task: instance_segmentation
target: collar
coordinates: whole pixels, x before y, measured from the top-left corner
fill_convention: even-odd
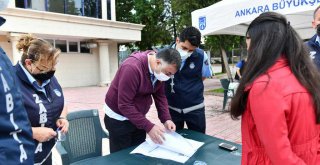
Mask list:
[[[22,64],[20,60],[18,63],[22,69],[24,73],[27,77],[30,83],[34,85],[33,86],[37,88],[38,89],[40,89],[45,88],[43,87],[50,83],[50,79],[43,82],[41,86],[39,85],[35,79],[27,70]]]
[[[284,55],[281,55],[275,62],[266,72],[266,73],[261,75],[257,78],[255,79],[253,83],[246,85],[245,90],[245,91],[249,91],[252,87],[255,82],[259,82],[263,81],[264,82],[269,80],[269,76],[266,76],[270,73],[280,69],[288,66],[288,62],[287,58],[284,57]]]
[[[153,72],[150,65],[149,60],[148,61],[148,67],[150,74],[153,74]]]
[[[316,43],[319,47],[320,45],[320,37],[318,36],[316,36],[315,44]]]

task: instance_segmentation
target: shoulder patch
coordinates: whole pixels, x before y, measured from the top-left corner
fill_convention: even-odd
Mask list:
[[[61,93],[58,89],[55,89],[53,90],[58,97],[61,97],[62,94]]]

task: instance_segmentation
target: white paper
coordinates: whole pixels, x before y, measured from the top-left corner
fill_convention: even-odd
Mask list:
[[[152,157],[167,159],[175,161],[182,163],[185,163],[197,150],[199,148],[204,144],[203,142],[199,142],[194,140],[184,138],[180,135],[174,132],[169,132],[164,134],[165,138],[165,141],[161,144],[157,144],[153,143],[151,139],[149,138],[143,143],[141,144],[130,153],[132,154],[137,153]]]

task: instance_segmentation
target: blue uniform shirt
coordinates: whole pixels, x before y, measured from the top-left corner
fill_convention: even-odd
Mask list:
[[[32,165],[34,162],[34,152],[35,148],[33,140],[32,135],[31,127],[28,119],[27,114],[23,105],[21,96],[20,91],[18,87],[16,76],[14,73],[11,63],[7,57],[4,51],[0,48],[0,164],[15,165],[19,164]]]
[[[319,70],[320,70],[320,42],[319,44],[320,38],[316,35],[314,35],[307,43],[306,41],[306,45],[309,47],[310,57],[314,62]]]
[[[38,88],[34,83],[34,81],[29,81],[28,76],[29,72],[25,72],[24,67],[18,63],[14,68],[18,77],[18,83],[22,91],[23,101],[25,107],[32,127],[44,127],[51,128],[55,131],[57,129],[56,122],[62,111],[64,106],[64,99],[61,87],[54,76],[50,80],[50,82],[43,87],[45,92],[36,88]],[[51,150],[56,142],[54,138],[49,141],[41,143],[34,139],[34,142],[36,147],[35,151],[35,157],[34,159],[35,163],[40,163],[46,160],[46,159],[50,154]]]
[[[192,54],[183,62],[181,67],[179,71],[169,80],[165,82],[166,86],[166,94],[169,106],[172,107],[181,109],[191,107],[203,103],[204,98],[203,93],[204,87],[202,77],[210,77],[212,74],[209,63],[208,58],[205,53],[202,49],[196,48]],[[175,45],[172,46],[175,47]]]
[[[241,69],[243,66],[245,62],[246,61],[243,60],[239,61],[236,65],[236,67]]]

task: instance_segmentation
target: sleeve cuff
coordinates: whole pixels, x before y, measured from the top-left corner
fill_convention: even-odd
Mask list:
[[[147,133],[150,132],[154,125],[155,124],[152,124],[151,122],[147,124],[144,129]]]

